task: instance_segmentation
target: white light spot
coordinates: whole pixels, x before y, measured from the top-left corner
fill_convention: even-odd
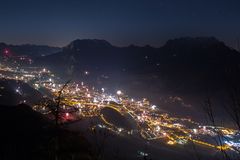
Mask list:
[[[117,92],[117,95],[121,95],[122,93],[121,89],[120,91],[119,89]]]

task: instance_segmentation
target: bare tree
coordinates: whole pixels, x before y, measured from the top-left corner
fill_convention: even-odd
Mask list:
[[[58,94],[58,96],[55,100],[55,104],[52,108],[51,106],[51,110],[54,116],[55,122],[55,124],[58,128],[59,126],[59,120],[61,117],[60,113],[61,105],[60,107],[62,99],[62,94],[64,90],[70,82],[72,80],[68,80],[59,91]]]
[[[57,98],[55,98],[53,102],[49,102],[47,105],[47,106],[51,111],[52,115],[53,113],[55,124],[55,136],[52,141],[53,141],[55,147],[54,148],[54,154],[55,160],[59,160],[59,150],[60,134],[59,136],[60,128],[60,123],[59,123],[61,116],[61,111],[60,113],[61,107],[62,95],[64,90],[70,82],[70,81],[71,80],[67,81],[59,91],[58,94]]]
[[[224,151],[224,140],[225,138],[222,132],[217,128],[216,121],[216,117],[214,113],[215,113],[213,107],[210,97],[206,97],[208,98],[205,100],[204,110],[207,115],[208,121],[210,122],[214,129],[213,130],[214,134],[215,132],[216,137],[214,138],[213,139],[218,146],[220,146],[220,148],[219,148],[221,153],[222,153],[224,159],[227,160],[231,160],[231,158],[226,151],[225,149]]]
[[[231,104],[229,105],[225,105],[225,108],[227,112],[230,116],[232,120],[238,129],[239,131],[240,129],[240,91],[236,88],[234,88],[232,93],[230,94]]]

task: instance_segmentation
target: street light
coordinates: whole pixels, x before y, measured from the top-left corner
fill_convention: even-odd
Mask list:
[[[101,89],[103,93],[105,90],[104,88]]]
[[[153,111],[154,110],[156,109],[156,105],[152,105],[151,107]]]
[[[121,95],[122,93],[121,89],[120,91],[119,89],[116,93],[118,94],[116,95]]]

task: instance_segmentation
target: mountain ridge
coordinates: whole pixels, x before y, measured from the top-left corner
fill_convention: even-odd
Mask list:
[[[68,75],[75,75],[79,76],[86,70],[91,72],[92,78],[96,80],[101,74],[116,75],[121,76],[122,79],[126,75],[135,75],[137,80],[137,76],[144,75],[144,79],[148,79],[149,77],[158,77],[154,80],[157,82],[166,83],[173,89],[180,88],[184,89],[188,84],[192,84],[192,86],[201,88],[201,85],[209,84],[210,87],[217,85],[224,84],[225,76],[229,70],[232,70],[240,66],[240,54],[235,50],[227,46],[222,42],[213,37],[201,37],[193,38],[186,37],[169,40],[163,47],[156,48],[149,46],[140,47],[136,46],[120,47],[105,47],[89,48],[73,47],[79,50],[64,50],[61,52],[44,57],[39,58],[36,62],[36,65],[47,66],[51,69],[59,73],[65,77]]]
[[[32,58],[36,58],[37,57],[49,55],[55,53],[56,53],[62,50],[60,47],[54,47],[46,45],[42,45],[28,44],[17,45],[2,43],[4,42],[0,42],[0,53],[2,53],[6,50],[7,50],[12,54],[10,55],[19,56],[28,56]]]

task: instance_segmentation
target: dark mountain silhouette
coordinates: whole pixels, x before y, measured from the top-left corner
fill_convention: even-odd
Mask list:
[[[229,70],[234,70],[239,67],[240,54],[236,51],[228,47],[223,43],[214,38],[181,38],[179,39],[171,40],[166,43],[166,45],[159,49],[163,56],[157,57],[160,65],[159,69],[161,74],[166,75],[171,81],[175,81],[175,84],[179,80],[187,82],[189,85],[196,82],[200,84],[215,84],[219,82],[226,82],[227,75]],[[202,85],[199,86],[202,87]]]
[[[85,70],[89,70],[94,73],[114,73],[112,72],[120,73],[125,72],[130,74],[153,75],[161,76],[162,80],[176,84],[183,81],[193,83],[201,81],[201,83],[205,82],[205,84],[223,80],[227,71],[238,67],[240,58],[240,54],[236,51],[228,47],[222,42],[212,37],[202,37],[194,38],[187,37],[170,40],[162,47],[156,48],[149,46],[140,47],[132,45],[127,47],[116,47],[103,40],[76,40],[72,42],[67,46],[61,52],[44,57],[38,59],[36,64],[41,65],[46,65],[53,69],[62,73],[67,73],[71,70],[77,74],[81,71]]]
[[[76,40],[72,42],[67,46],[63,50],[63,51],[52,55],[40,58],[37,60],[36,64],[41,65],[47,65],[51,63],[49,62],[54,60],[55,64],[51,66],[64,68],[68,68],[72,66],[77,67],[94,70],[106,70],[104,71],[122,70],[123,68],[130,69],[135,69],[144,63],[145,65],[145,56],[151,54],[157,53],[157,49],[148,46],[144,47],[131,46],[127,47],[119,47],[113,46],[108,42],[104,40],[95,40],[97,39],[91,40],[87,39],[85,40]]]
[[[109,48],[113,47],[110,43],[104,40],[94,39],[84,39],[82,40],[78,39],[72,42],[67,46],[63,49],[72,51],[73,50],[78,51],[82,49],[88,49],[99,48],[97,49],[105,48]]]
[[[9,45],[4,43],[0,43],[0,49],[1,57],[5,49],[9,50],[11,56],[28,56],[32,58],[36,58],[37,57],[49,55],[58,52],[62,50],[62,49],[58,47],[54,47],[43,45],[34,45],[30,44],[18,45]]]

